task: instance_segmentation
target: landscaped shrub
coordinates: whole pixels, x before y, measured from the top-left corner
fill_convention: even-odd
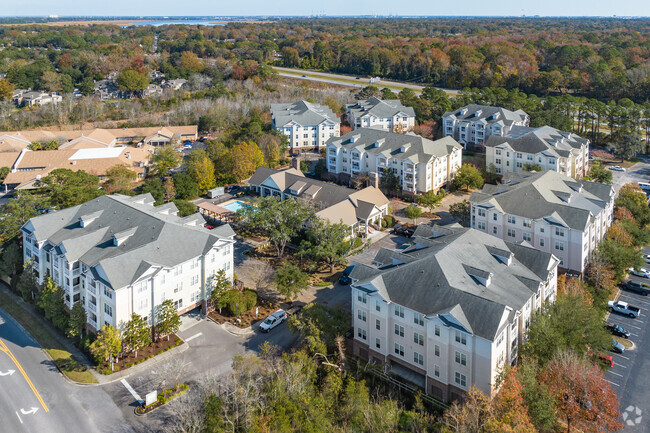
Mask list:
[[[244,289],[243,293],[243,297],[245,304],[246,311],[250,310],[250,309],[254,308],[257,303],[257,294],[255,291],[248,289]]]
[[[385,215],[382,221],[382,226],[385,227],[393,227],[396,223],[396,219],[391,215]]]

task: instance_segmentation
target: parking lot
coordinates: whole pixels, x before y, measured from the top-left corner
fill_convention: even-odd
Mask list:
[[[650,424],[648,420],[650,413],[650,364],[650,335],[647,331],[648,320],[650,316],[650,297],[622,290],[619,299],[639,308],[640,312],[639,317],[634,319],[615,313],[609,315],[608,322],[620,325],[631,333],[629,340],[633,342],[636,346],[634,350],[627,350],[622,354],[611,353],[614,359],[615,365],[606,372],[606,378],[612,385],[618,396],[625,425],[624,432],[650,432]],[[650,283],[650,280],[632,276],[632,280]],[[646,248],[643,254],[650,254],[650,248]]]

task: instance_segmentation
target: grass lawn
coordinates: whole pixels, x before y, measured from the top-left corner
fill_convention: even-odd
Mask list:
[[[618,342],[624,345],[625,348],[628,349],[632,347],[632,342],[631,342],[627,339],[617,336],[613,336],[614,339]]]
[[[0,304],[5,311],[9,314],[27,330],[31,335],[45,350],[65,375],[70,379],[76,382],[83,383],[98,383],[92,375],[86,368],[73,358],[71,354],[55,339],[53,335],[26,311],[4,293],[0,291]]]

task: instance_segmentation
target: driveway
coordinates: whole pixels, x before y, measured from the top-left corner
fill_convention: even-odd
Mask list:
[[[618,396],[621,407],[621,412],[626,425],[623,431],[627,433],[650,433],[650,424],[648,420],[650,416],[650,367],[650,332],[648,332],[648,323],[650,315],[650,297],[622,290],[619,300],[627,302],[640,308],[640,316],[634,319],[614,313],[610,314],[608,321],[620,325],[631,333],[630,340],[636,344],[636,349],[622,354],[612,354],[615,362],[615,366],[606,372],[606,378],[612,385]],[[631,279],[648,283],[648,279],[631,276]],[[646,247],[643,254],[650,254],[650,247]]]
[[[630,167],[624,172],[612,171],[613,177],[612,184],[617,194],[623,185],[634,182],[650,182],[650,163],[646,162],[641,162]]]

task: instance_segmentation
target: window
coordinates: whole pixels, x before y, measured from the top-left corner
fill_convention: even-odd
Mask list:
[[[464,366],[468,365],[467,364],[467,358],[466,354],[456,351],[455,354],[455,362]]]
[[[367,320],[366,316],[366,312],[361,310],[358,310],[358,319],[364,322]]]
[[[516,217],[511,215],[508,215],[507,222],[510,224],[516,224]]]
[[[181,298],[176,301],[174,301],[174,305],[177,310],[183,307],[183,299]]]
[[[493,230],[493,234],[496,235],[497,235],[498,229],[496,226],[494,226],[492,232]]]
[[[139,301],[139,308],[140,310],[148,308],[148,298],[144,298]]]
[[[533,161],[533,155],[528,154],[527,156],[527,160],[529,161]]]
[[[416,364],[423,365],[424,363],[424,359],[423,355],[418,353],[419,352],[414,352],[414,361]]]
[[[555,231],[556,236],[564,237],[565,232],[564,231],[564,230],[557,227],[556,226]]]
[[[191,285],[197,285],[199,282],[199,277],[197,274],[196,276],[192,276],[191,279]]]
[[[458,372],[455,372],[455,383],[461,386],[466,387],[466,376]]]
[[[524,219],[522,222],[523,226],[529,228],[531,228],[532,223],[531,220],[527,219]]]
[[[440,370],[438,365],[434,365],[434,375],[435,377],[439,377],[440,375]]]
[[[529,233],[524,232],[523,235],[523,239],[526,241],[530,242],[532,239],[531,234]]]
[[[376,348],[379,349],[381,348],[381,340],[380,338],[376,338]]]
[[[496,221],[497,221],[497,213],[493,213],[493,220]]]
[[[480,230],[485,230],[486,226],[486,224],[487,223],[481,221],[477,222],[477,228]]]
[[[436,344],[435,346],[434,344],[434,355],[438,357],[440,356],[440,346]]]
[[[421,314],[416,312],[415,314],[414,312],[414,323],[421,326],[424,326],[424,316]]]
[[[513,229],[508,228],[507,230],[507,234],[509,237],[513,237],[514,238],[516,234],[515,230]]]
[[[544,227],[540,227],[540,233],[544,233],[545,231]]]
[[[564,251],[564,244],[563,242],[555,241],[555,249],[560,251]]]
[[[485,217],[486,215],[486,210],[481,208],[478,208],[478,216]]]
[[[366,304],[367,302],[367,298],[366,293],[362,291],[358,291],[358,298],[357,296],[358,301],[363,303]]]
[[[399,317],[402,318],[404,318],[404,307],[396,305],[395,304],[394,314]]]
[[[381,301],[377,300],[376,301],[376,311],[381,312]]]
[[[376,319],[376,330],[380,330],[381,328],[381,323],[379,319]]]
[[[182,265],[178,265],[180,266],[174,268],[174,276],[177,276],[182,274]]]
[[[455,332],[455,341],[460,343],[464,345],[466,345],[466,335],[464,332],[457,330]]]
[[[361,328],[358,328],[358,337],[364,340],[368,339],[367,338],[366,330]]]
[[[516,162],[516,167],[518,168],[522,168],[523,166],[522,162]]]
[[[104,287],[104,294],[107,298],[112,299],[113,295],[112,296],[112,291],[106,287]]]
[[[501,155],[502,152],[500,151],[502,150],[496,149],[496,155]]]
[[[435,325],[434,328],[434,332],[435,336],[440,336],[440,329],[439,325]]]
[[[418,344],[421,346],[425,345],[424,344],[424,337],[423,335],[416,332],[414,334],[414,343]]]
[[[404,355],[404,346],[397,343],[395,343],[395,349],[394,347],[395,354],[396,354],[403,357]]]
[[[502,163],[501,159],[497,158],[495,162],[496,164],[500,164]]]
[[[175,287],[174,289],[174,293],[177,293],[182,290],[182,282],[177,282]]]
[[[523,155],[522,157],[522,153],[517,152],[516,154],[516,158],[518,159],[522,159]]]
[[[404,327],[403,327],[399,325],[395,324],[395,334],[401,337],[404,337]]]
[[[104,311],[107,315],[112,317],[113,312],[112,311],[112,306],[108,305],[109,304],[104,304]]]

